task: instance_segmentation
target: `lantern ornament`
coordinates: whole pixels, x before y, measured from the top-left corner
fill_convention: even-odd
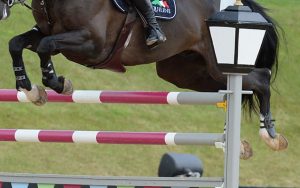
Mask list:
[[[227,7],[224,11],[218,12],[212,16],[206,21],[210,34],[217,63],[220,70],[224,73],[249,73],[254,69],[266,32],[272,25],[260,14],[252,11],[248,6],[244,6],[240,1],[236,1],[235,5]]]

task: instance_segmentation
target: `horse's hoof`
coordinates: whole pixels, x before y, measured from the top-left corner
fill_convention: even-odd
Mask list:
[[[47,94],[45,90],[42,86],[36,86],[37,94],[38,92],[37,99],[33,101],[32,102],[32,103],[38,106],[42,106],[43,105],[48,101]]]
[[[277,149],[282,150],[284,150],[288,148],[288,141],[283,135],[279,134],[278,133],[279,141],[279,148]]]
[[[72,95],[74,90],[73,91],[73,86],[71,81],[67,79],[64,79],[64,86],[63,90],[61,94],[66,95]]]
[[[47,101],[47,94],[44,88],[40,86],[34,85],[33,85],[31,90],[29,91],[22,89],[22,90],[25,94],[28,100],[32,102],[34,104],[38,106],[40,106],[44,105]]]
[[[240,152],[240,159],[245,160],[246,160],[250,159],[253,155],[253,151],[251,146],[246,140],[242,140],[244,141],[241,141]]]
[[[279,151],[284,150],[288,148],[288,141],[283,135],[277,134],[276,134],[275,138],[270,137],[266,130],[262,129],[260,131],[260,135],[263,140],[271,149],[275,151]]]

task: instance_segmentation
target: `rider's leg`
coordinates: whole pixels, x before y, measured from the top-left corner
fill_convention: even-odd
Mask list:
[[[131,1],[145,18],[148,25],[147,24],[146,43],[149,47],[150,46],[156,43],[161,43],[165,41],[166,40],[166,36],[165,35],[162,31],[155,17],[155,15],[153,11],[152,5],[150,1],[151,0],[131,0]]]

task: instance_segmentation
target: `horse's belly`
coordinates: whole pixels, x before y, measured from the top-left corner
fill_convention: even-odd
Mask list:
[[[92,61],[92,59],[83,54],[75,53],[65,52],[61,52],[67,59],[78,64],[86,66],[90,66],[96,63],[94,62],[96,61]]]

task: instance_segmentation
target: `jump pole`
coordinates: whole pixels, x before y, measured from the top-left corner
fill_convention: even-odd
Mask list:
[[[105,144],[132,144],[155,145],[208,145],[215,146],[219,142],[225,142],[225,134],[211,133],[175,133],[153,132],[127,132],[93,131],[81,131],[59,130],[30,130],[18,129],[20,130],[12,129],[0,129],[0,141],[13,142],[28,142],[37,143],[41,142],[58,143],[66,143]]]
[[[225,98],[225,95],[220,93],[214,92],[170,92],[148,91],[108,91],[86,90],[75,90],[72,95],[62,95],[58,94],[53,91],[47,91],[48,98],[48,102],[71,103],[80,103],[84,104],[95,103],[97,104],[106,103],[137,104],[153,104],[176,105],[215,105],[213,104],[224,102]],[[26,96],[23,92],[19,92],[14,89],[0,89],[0,102],[18,102],[25,103],[30,102]]]

